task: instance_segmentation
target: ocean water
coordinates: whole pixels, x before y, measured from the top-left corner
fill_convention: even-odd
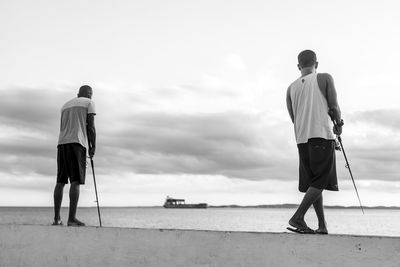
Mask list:
[[[287,222],[293,213],[295,209],[281,208],[219,208],[197,209],[166,209],[161,208],[101,208],[101,214],[103,226],[110,227],[143,228],[166,229],[220,230],[225,231],[279,232],[286,232]],[[329,232],[335,234],[369,235],[382,236],[400,236],[400,210],[390,209],[366,209],[364,216],[360,209],[326,209],[325,213]],[[29,224],[48,225],[52,222],[53,214],[53,209],[49,207],[23,207],[0,207],[0,224]],[[93,226],[98,226],[98,219],[97,208],[78,208],[77,217],[88,225]],[[317,221],[314,210],[310,209],[306,217],[306,221],[311,228],[317,228]],[[61,214],[63,222],[66,223],[68,212],[68,208],[63,208]]]

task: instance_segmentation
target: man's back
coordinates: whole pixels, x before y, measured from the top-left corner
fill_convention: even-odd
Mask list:
[[[59,137],[58,144],[77,143],[81,144],[83,147],[88,148],[87,133],[86,127],[87,123],[87,115],[91,113],[95,114],[95,108],[94,103],[91,99],[84,97],[78,97],[74,98],[63,105],[61,112],[60,132]]]
[[[94,123],[95,108],[94,103],[91,99],[93,94],[92,88],[88,85],[84,85],[79,88],[78,97],[71,100],[64,104],[61,110],[61,118],[59,139],[57,149],[57,180],[53,195],[54,201],[54,221],[51,225],[63,225],[60,212],[63,196],[63,191],[65,184],[71,183],[69,194],[70,199],[70,203],[68,221],[67,226],[84,226],[85,224],[76,218],[77,209],[80,191],[80,185],[85,184],[86,172],[86,161],[87,151],[90,158],[94,157],[96,145],[96,133]]]
[[[314,72],[307,75],[300,77],[291,84],[288,89],[288,97],[290,97],[291,106],[293,113],[293,120],[295,129],[296,141],[298,144],[303,143],[307,143],[308,139],[313,138],[322,138],[333,141],[334,137],[331,129],[331,125],[328,113],[329,108],[324,87],[321,91],[320,85],[324,77]]]

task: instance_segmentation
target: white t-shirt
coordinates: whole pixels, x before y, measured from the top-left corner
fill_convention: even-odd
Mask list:
[[[335,140],[332,130],[332,125],[328,113],[329,110],[327,102],[319,87],[317,79],[317,73],[312,73],[310,74],[299,78],[290,85],[290,96],[292,104],[292,108],[294,115],[294,127],[297,144],[307,143],[309,138],[323,138],[329,140]]]
[[[79,143],[80,144],[88,150],[87,129],[86,131],[87,121],[87,114],[96,114],[94,102],[91,99],[83,97],[77,97],[64,104],[61,110],[61,115],[60,132],[59,137],[58,144]]]

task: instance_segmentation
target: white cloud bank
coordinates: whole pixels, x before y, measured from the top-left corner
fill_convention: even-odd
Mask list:
[[[291,125],[283,107],[280,111],[263,109],[254,112],[254,106],[247,109],[243,108],[253,95],[239,89],[233,90],[234,94],[223,93],[230,88],[208,82],[208,86],[188,85],[164,89],[136,88],[122,90],[98,87],[94,89],[94,99],[97,105],[98,150],[95,160],[101,192],[104,196],[104,205],[158,205],[165,195],[188,195],[193,201],[205,198],[214,204],[229,204],[235,202],[242,204],[298,202],[300,196],[296,193],[297,183],[297,154]],[[25,88],[16,87],[1,91],[0,106],[1,135],[0,146],[0,164],[3,174],[2,191],[32,190],[33,194],[40,195],[34,203],[41,205],[51,205],[51,194],[56,172],[55,156],[59,122],[59,110],[63,102],[75,96],[76,88],[69,91],[40,88]],[[381,195],[383,191],[391,192],[398,187],[399,137],[398,124],[399,110],[357,111],[347,115],[348,119],[343,136],[345,147],[356,179],[359,183],[361,193]],[[337,154],[340,185],[350,185],[342,155]],[[344,186],[342,190],[348,199],[343,201],[333,196],[328,202],[352,205],[352,187]],[[91,205],[90,194],[82,197],[82,202]],[[4,203],[24,205],[16,200],[4,199]],[[181,99],[192,99],[189,106]],[[242,103],[240,98],[244,93],[248,95]],[[369,204],[383,202],[377,198]],[[379,183],[381,190],[373,192]],[[223,106],[218,102],[225,99]],[[88,171],[88,185],[91,177]],[[204,111],[200,106],[208,107]]]

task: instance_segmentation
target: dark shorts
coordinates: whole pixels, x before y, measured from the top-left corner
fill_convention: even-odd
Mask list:
[[[71,143],[69,144],[64,144],[56,146],[58,150],[57,155],[57,183],[61,183],[68,184],[68,177],[71,182],[79,182],[79,184],[85,184],[86,164],[86,148],[76,143]]]
[[[320,138],[310,138],[306,144],[298,144],[299,158],[299,192],[306,192],[310,186],[315,188],[334,191],[338,191],[338,184],[336,171],[335,142],[334,140],[328,140]]]

